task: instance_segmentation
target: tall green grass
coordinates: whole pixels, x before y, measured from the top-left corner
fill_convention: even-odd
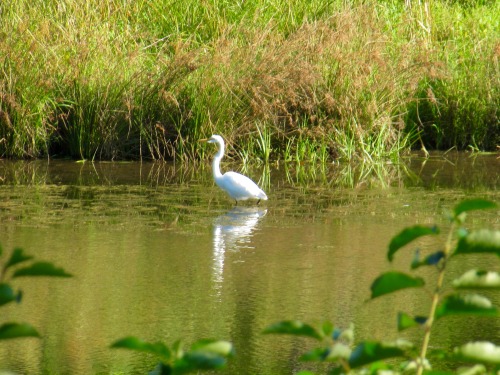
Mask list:
[[[365,159],[396,158],[421,140],[426,148],[457,148],[494,149],[500,142],[498,114],[500,85],[498,28],[500,9],[498,2],[469,3],[453,2],[415,2],[409,6],[402,2],[285,1],[281,0],[246,2],[215,0],[196,1],[152,0],[126,1],[22,0],[2,4],[0,28],[0,157],[70,156],[81,159],[172,159],[195,160],[208,155],[197,140],[213,133],[221,133],[231,146],[229,156],[250,160],[288,160],[324,162],[336,159]]]
[[[464,2],[462,7],[459,2],[449,5],[434,3],[431,33],[431,42],[428,48],[437,64],[426,76],[421,78],[414,100],[408,107],[407,122],[408,127],[420,129],[423,140],[427,147],[438,149],[449,149],[450,147],[494,150],[500,143],[500,68],[499,64],[500,52],[499,12],[500,8],[498,2],[477,2],[475,7],[472,2]]]

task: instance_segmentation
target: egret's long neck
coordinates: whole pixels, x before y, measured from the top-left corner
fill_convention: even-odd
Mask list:
[[[213,175],[214,179],[216,179],[222,176],[220,169],[220,162],[224,155],[224,143],[220,144],[219,143],[219,148],[217,153],[214,158],[212,163],[213,171]]]

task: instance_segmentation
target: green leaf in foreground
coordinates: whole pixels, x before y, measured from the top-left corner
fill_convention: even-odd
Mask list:
[[[493,364],[500,365],[500,346],[497,346],[492,343],[488,342],[472,342],[461,346],[454,349],[454,354],[458,359],[474,363],[479,362],[489,364]]]
[[[176,360],[173,366],[175,373],[180,373],[201,370],[219,369],[225,367],[227,361],[227,357],[233,356],[234,352],[233,346],[229,341],[204,339],[193,344],[190,351],[185,353],[178,358]]]
[[[328,321],[325,321],[322,326],[321,328],[322,336],[333,336],[335,329],[334,324]]]
[[[483,296],[476,294],[457,295],[456,294],[446,297],[438,307],[436,311],[436,318],[439,318],[450,315],[457,315],[464,314],[482,316],[499,316],[498,311],[492,304],[490,300]]]
[[[212,353],[224,356],[230,356],[234,355],[234,350],[233,346],[229,341],[219,340],[206,339],[202,339],[194,343],[191,348],[191,351],[203,352]]]
[[[314,338],[318,340],[322,340],[323,336],[311,326],[307,324],[303,323],[299,321],[283,321],[276,323],[269,326],[262,332],[265,334],[286,334]]]
[[[412,345],[408,342],[403,340],[399,340],[393,343],[373,342],[364,342],[358,345],[353,351],[348,361],[351,368],[355,368],[363,366],[367,364],[386,359],[395,357],[404,356],[407,350],[411,349]]]
[[[310,361],[315,361],[320,362],[325,361],[328,356],[330,352],[330,348],[325,348],[321,347],[323,348],[316,348],[312,350],[307,352],[300,357],[300,360],[305,362]]]
[[[464,274],[457,279],[454,280],[452,284],[455,288],[485,288],[496,288],[496,289],[500,288],[500,273],[491,271],[469,270]]]
[[[406,228],[394,237],[392,239],[389,245],[389,250],[387,255],[390,262],[392,261],[395,253],[401,248],[408,244],[414,240],[420,237],[428,235],[434,235],[439,233],[439,229],[435,226],[432,227],[416,225],[411,227]]]
[[[434,266],[439,264],[442,259],[444,259],[445,255],[443,251],[438,251],[434,253],[427,256],[424,260],[420,260],[419,257],[419,253],[417,252],[415,257],[412,261],[411,265],[411,269],[416,269],[422,266]]]
[[[156,355],[167,361],[170,359],[171,353],[169,349],[162,343],[149,343],[135,337],[130,336],[122,339],[118,340],[111,345],[111,348],[118,348],[127,349],[144,352]]]
[[[391,271],[381,275],[376,279],[374,281],[371,286],[372,295],[371,296],[372,299],[383,295],[397,291],[403,289],[414,287],[421,287],[425,284],[423,279],[419,277],[415,278],[407,274],[395,271]]]
[[[4,269],[8,269],[8,268],[20,263],[33,259],[33,256],[25,255],[22,249],[20,248],[15,248],[11,256],[5,266]]]
[[[59,268],[55,266],[49,262],[38,262],[26,267],[18,269],[14,272],[13,277],[32,276],[39,276],[62,277],[72,277],[72,275],[66,272],[63,268]]]
[[[491,253],[495,254],[500,257],[500,231],[494,231],[486,229],[475,231],[470,233],[464,237],[460,238],[455,251],[454,255],[458,254],[477,253]]]
[[[39,333],[30,325],[26,323],[4,323],[0,328],[0,340],[27,337],[40,337]]]
[[[473,199],[471,200],[466,200],[461,202],[454,207],[453,214],[456,219],[461,213],[473,210],[490,209],[497,207],[496,203],[488,200],[480,199]]]
[[[398,331],[401,331],[411,327],[418,326],[420,326],[426,323],[427,319],[428,318],[422,317],[412,317],[405,313],[401,312],[399,313],[398,314]]]
[[[20,298],[20,293],[16,294],[9,284],[4,283],[0,283],[0,306],[11,302],[16,301]]]
[[[349,346],[339,342],[335,342],[332,346],[325,348],[317,348],[304,354],[300,358],[301,361],[316,361],[320,362],[327,361],[335,362],[341,359],[348,360],[352,352],[351,348]]]
[[[208,370],[219,369],[223,368],[226,364],[226,360],[223,356],[208,352],[199,352],[195,351],[186,353],[174,363],[173,367],[176,373],[192,372],[198,370]]]
[[[352,345],[354,341],[354,324],[350,323],[348,328],[341,330],[337,329],[332,336],[335,340],[341,340],[349,344],[350,345]]]

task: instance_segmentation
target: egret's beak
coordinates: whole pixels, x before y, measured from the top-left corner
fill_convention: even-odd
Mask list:
[[[198,142],[206,142],[209,140],[207,139],[199,139]]]

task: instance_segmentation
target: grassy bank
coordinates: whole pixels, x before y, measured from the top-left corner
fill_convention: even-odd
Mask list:
[[[396,157],[411,147],[495,149],[500,142],[499,117],[500,99],[499,35],[500,7],[499,2],[422,2],[407,6],[401,1],[365,2],[281,1],[167,0],[131,1],[20,0],[2,4],[0,30],[0,157],[68,156],[87,159],[164,158],[198,159],[206,157],[205,146],[197,143],[197,139],[215,133],[223,134],[230,144],[232,156],[248,160],[260,159],[313,160]]]

